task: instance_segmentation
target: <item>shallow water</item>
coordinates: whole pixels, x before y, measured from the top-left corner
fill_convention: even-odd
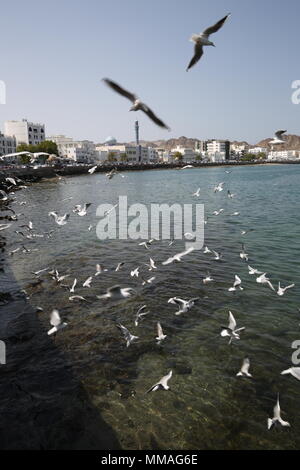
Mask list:
[[[109,180],[102,174],[43,181],[17,193],[12,207],[23,214],[9,233],[8,251],[15,249],[21,242],[32,251],[27,254],[20,251],[8,259],[21,289],[26,289],[32,305],[42,307],[44,312],[37,314],[48,332],[50,311],[56,307],[69,325],[52,340],[71,357],[75,372],[80,378],[91,400],[107,423],[112,427],[123,449],[300,449],[300,382],[290,376],[281,376],[279,372],[291,366],[292,342],[300,338],[298,302],[300,276],[298,267],[300,242],[298,218],[300,165],[269,166],[235,167],[230,175],[221,167],[179,171],[175,170],[128,172]],[[207,222],[205,226],[205,245],[224,254],[221,262],[214,261],[211,255],[196,251],[184,258],[184,262],[165,266],[160,263],[171,255],[184,250],[184,241],[177,241],[171,246],[164,240],[154,242],[149,251],[139,245],[137,240],[98,240],[95,230],[97,224],[96,209],[100,203],[117,204],[119,195],[126,195],[129,203],[204,203]],[[284,286],[293,282],[297,285],[282,297],[255,282],[256,276],[249,276],[246,263],[239,258],[241,243],[245,243],[250,265],[268,274],[276,287],[279,279]],[[75,294],[86,296],[87,302],[69,302],[69,290],[58,286],[48,275],[41,274],[42,284],[34,287],[29,285],[36,277],[31,273],[47,267],[55,268],[62,274],[69,274],[64,283],[70,287],[75,277],[79,279]],[[135,288],[138,294],[126,301],[107,303],[96,298],[114,284]],[[246,326],[241,339],[230,346],[226,338],[220,336],[221,326],[227,323],[229,309],[233,312],[239,326]],[[276,428],[267,432],[267,417],[271,418],[278,391],[284,420],[291,422],[291,429]],[[51,238],[25,239],[13,232],[29,220],[33,222],[37,234],[55,229]],[[175,295],[185,299],[196,297],[201,298],[190,311],[180,316],[174,316],[177,307],[166,302]],[[173,372],[169,392],[144,393],[172,368]],[[116,321],[124,325],[140,339],[128,348],[116,327]],[[245,355],[250,356],[253,379],[236,378],[237,373]],[[142,287],[140,278],[134,280],[129,272],[138,266],[144,266],[141,270],[146,278],[157,276],[152,286]],[[47,214],[54,209],[60,214],[70,212],[71,216],[66,226],[58,227]],[[82,287],[82,283],[95,272],[95,264],[101,262],[109,270],[94,278],[90,289]],[[143,303],[151,310],[138,327],[134,327],[134,314]],[[79,217],[71,212],[74,205],[92,202],[86,217]],[[160,345],[155,344],[156,324],[159,319],[168,338]],[[228,289],[233,283],[235,273],[242,278],[244,290],[230,293]],[[142,264],[149,262],[150,255],[159,267],[154,275]],[[216,281],[206,287],[202,282],[208,270]],[[225,181],[224,192],[214,194],[213,185]],[[126,263],[119,272],[113,271],[120,260]],[[224,212],[217,217],[211,215],[213,211],[224,207]],[[227,199],[227,189],[236,194],[234,199]],[[201,186],[200,199],[191,196]],[[254,229],[244,236],[240,235],[242,229]],[[230,216],[235,211],[241,212],[239,217]],[[28,203],[23,206],[18,203],[24,200]]]

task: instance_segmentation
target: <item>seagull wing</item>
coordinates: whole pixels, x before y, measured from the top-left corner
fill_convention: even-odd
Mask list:
[[[143,104],[142,107],[142,111],[154,122],[159,126],[168,130],[170,130],[170,128],[154,114],[154,113],[147,105]]]
[[[159,337],[163,336],[163,332],[160,322],[158,322],[157,325],[157,329],[158,337]]]
[[[167,384],[169,380],[172,376],[172,369],[166,376],[162,377],[160,381],[159,382],[165,389],[167,386]]]
[[[275,135],[280,141],[282,138],[283,134],[287,132],[287,130],[280,130],[276,132],[275,131]]]
[[[249,358],[245,358],[242,365],[241,370],[242,373],[246,375],[248,375],[249,374],[250,362]]]
[[[228,15],[227,15],[216,23],[215,25],[209,27],[203,31],[202,35],[208,37],[209,35],[214,33],[218,31],[223,25],[227,19],[230,15],[229,13]]]
[[[194,55],[189,64],[186,70],[187,71],[192,67],[199,61],[203,54],[203,48],[201,44],[195,44],[194,51]]]
[[[109,79],[105,78],[102,80],[111,88],[115,91],[128,99],[133,103],[136,101],[137,97],[132,93],[124,89],[119,85],[115,82]]]
[[[232,331],[234,331],[236,328],[237,324],[235,319],[231,311],[229,311],[229,323],[228,328]]]

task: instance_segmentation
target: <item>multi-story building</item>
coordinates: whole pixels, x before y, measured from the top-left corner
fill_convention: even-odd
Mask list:
[[[284,151],[271,151],[269,155],[268,156],[268,160],[296,160],[300,158],[300,152],[295,150],[286,150]]]
[[[174,156],[176,153],[180,153],[182,156],[182,161],[186,163],[190,163],[196,160],[197,154],[194,149],[190,148],[185,148],[180,146],[176,146],[178,147],[172,149],[170,154]]]
[[[92,163],[99,158],[98,156],[93,142],[87,140],[79,141],[75,141],[71,138],[63,135],[56,135],[54,136],[47,137],[47,140],[51,140],[57,144],[58,152],[59,156],[65,158],[72,160],[78,163]]]
[[[0,132],[0,156],[1,156],[14,153],[16,152],[16,145],[17,147],[16,138],[14,137],[5,135]]]
[[[28,122],[25,118],[21,121],[5,121],[4,126],[4,133],[8,136],[15,137],[17,145],[23,143],[31,145],[35,145],[39,144],[45,140],[45,127],[43,124]]]
[[[252,154],[267,153],[268,149],[265,147],[253,147],[255,148],[250,148],[248,149],[248,153]]]
[[[206,151],[208,155],[220,154],[224,153],[225,155],[225,160],[229,160],[230,158],[230,142],[227,140],[218,140],[214,139],[212,140],[208,140],[205,145],[206,147]]]
[[[108,160],[119,162],[125,161],[135,163],[139,162],[144,163],[149,162],[153,162],[157,160],[157,152],[155,148],[138,145],[128,144],[120,144],[108,142],[103,145],[99,145],[95,148],[99,155],[99,160],[103,161]],[[107,158],[105,158],[105,153],[106,155]]]

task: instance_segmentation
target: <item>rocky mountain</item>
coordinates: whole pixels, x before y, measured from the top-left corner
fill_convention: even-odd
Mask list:
[[[200,142],[200,140],[195,138],[188,138],[184,136],[182,136],[178,138],[173,138],[168,140],[146,141],[142,140],[140,145],[152,146],[156,148],[161,148],[166,150],[170,150],[178,146],[179,145],[188,148],[193,148],[194,150],[195,144],[196,142]],[[131,142],[129,143],[133,144],[136,142]]]

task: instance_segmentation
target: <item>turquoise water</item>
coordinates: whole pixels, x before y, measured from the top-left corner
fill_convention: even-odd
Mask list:
[[[300,242],[298,225],[300,165],[269,165],[238,168],[234,167],[229,175],[220,167],[179,171],[175,170],[128,172],[109,180],[102,174],[43,181],[17,193],[14,209],[23,214],[13,229],[32,219],[37,234],[54,228],[53,237],[25,240],[25,246],[35,251],[27,254],[19,252],[9,259],[20,288],[26,288],[32,305],[42,307],[45,311],[38,314],[47,333],[51,309],[57,308],[69,325],[52,340],[71,357],[76,375],[81,379],[90,399],[116,434],[123,449],[300,449],[300,382],[290,376],[281,376],[279,372],[291,366],[292,342],[300,339],[298,300],[300,280],[298,265]],[[211,255],[196,251],[184,258],[184,262],[167,266],[160,265],[169,256],[184,250],[184,241],[177,241],[171,247],[166,240],[153,242],[150,252],[138,245],[139,241],[128,240],[99,241],[96,235],[96,207],[102,203],[117,204],[119,195],[126,195],[129,203],[204,203],[207,222],[205,226],[205,245],[223,254],[222,262],[214,261]],[[42,275],[43,285],[35,287],[28,286],[34,279],[33,272],[48,267],[55,268],[61,273],[70,274],[64,283],[71,285],[75,276],[79,280],[75,294],[86,296],[86,303],[69,302],[69,290],[57,286],[47,275]],[[295,287],[279,298],[270,288],[256,284],[255,276],[249,276],[247,264],[239,258],[242,242],[246,247],[250,265],[268,274],[276,287],[279,280],[284,286],[295,282]],[[96,298],[114,284],[135,288],[138,294],[126,301],[106,303]],[[246,326],[240,340],[231,345],[220,336],[221,326],[227,323],[229,309],[233,312],[239,326]],[[67,225],[59,228],[47,214],[53,209],[62,215],[83,202],[92,202],[87,216],[81,218],[72,213]],[[282,417],[291,423],[291,428],[277,428],[267,431],[267,417],[271,418],[278,391],[281,398]],[[201,298],[189,312],[175,317],[176,306],[166,303],[173,295],[186,299],[197,297]],[[146,390],[171,369],[170,391],[145,394]],[[140,339],[128,348],[116,327],[116,321],[124,325]],[[141,270],[146,278],[157,276],[152,286],[142,287],[140,278],[131,278],[130,271],[138,266],[144,266]],[[236,378],[245,355],[250,356],[252,379]],[[109,270],[95,278],[89,290],[81,284],[95,272],[96,263],[103,263]],[[134,324],[134,313],[145,303],[150,312],[137,328]],[[161,322],[167,338],[160,346],[155,341],[157,320]],[[242,280],[244,291],[228,292],[236,273]],[[8,251],[18,248],[21,237],[11,231]],[[146,270],[150,255],[159,267],[154,275]],[[208,270],[216,281],[206,286],[201,282]],[[224,191],[214,194],[213,185],[225,181]],[[217,217],[211,215],[213,211],[224,207],[224,212]],[[114,269],[121,260],[126,264],[116,273]],[[201,191],[199,199],[191,196],[199,187]],[[226,198],[228,189],[237,196],[232,199]],[[244,236],[240,235],[243,229],[254,229]],[[28,203],[24,207],[17,204],[24,200]],[[238,217],[231,216],[236,211],[241,212]]]

